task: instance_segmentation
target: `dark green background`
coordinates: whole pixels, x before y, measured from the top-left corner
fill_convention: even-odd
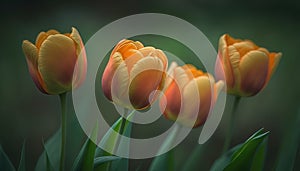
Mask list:
[[[263,127],[270,132],[269,144],[267,158],[267,170],[272,168],[284,137],[290,125],[293,121],[300,106],[300,76],[300,57],[299,53],[300,37],[300,3],[291,0],[263,2],[259,1],[239,1],[235,0],[227,1],[218,0],[190,1],[181,2],[176,0],[160,1],[156,2],[150,1],[124,1],[120,2],[112,1],[75,1],[71,2],[51,1],[14,1],[3,1],[0,7],[1,35],[2,41],[0,41],[1,48],[0,69],[1,78],[0,93],[0,142],[7,154],[12,160],[14,165],[18,165],[22,142],[26,138],[27,162],[28,168],[32,170],[42,150],[42,139],[46,140],[50,136],[58,129],[60,121],[60,111],[58,97],[44,95],[38,91],[30,77],[21,47],[22,42],[25,38],[33,42],[39,32],[54,28],[62,32],[69,32],[72,26],[77,27],[85,43],[98,29],[105,25],[124,16],[145,12],[153,12],[170,14],[186,20],[202,30],[216,49],[218,44],[218,39],[223,33],[228,33],[234,37],[252,40],[259,45],[265,47],[271,51],[281,51],[283,55],[277,70],[266,88],[256,96],[242,99],[238,113],[233,143],[237,144],[245,140],[259,128]],[[204,156],[199,162],[199,168],[208,169],[220,153],[222,148],[227,119],[232,103],[233,98],[229,97],[226,111],[221,124],[210,141]],[[196,143],[201,130],[199,129],[194,130],[188,138],[176,148],[177,167],[183,165]],[[77,148],[82,142],[82,131],[72,132],[72,136],[76,136],[79,141],[70,143]],[[142,168],[146,168],[150,160],[143,161],[132,161],[131,168],[136,168],[141,162],[147,162]],[[72,160],[73,156],[77,151],[73,149],[68,158]],[[74,113],[69,109],[69,117],[74,119]],[[296,162],[296,170],[300,168],[299,162]],[[136,135],[142,132],[135,131]],[[296,160],[300,160],[300,154]],[[81,129],[77,125],[77,130]],[[159,129],[156,124],[155,128]]]

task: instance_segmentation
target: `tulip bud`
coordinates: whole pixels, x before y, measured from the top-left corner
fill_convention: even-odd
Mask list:
[[[161,50],[150,47],[144,47],[143,44],[137,41],[125,40],[121,40],[115,47],[112,52],[108,63],[104,71],[102,78],[102,88],[105,96],[111,101],[126,108],[133,109],[143,109],[148,107],[155,98],[158,93],[155,93],[156,90],[161,90],[164,84],[165,72],[168,63],[167,59],[165,55]]]
[[[71,33],[62,34],[55,30],[50,30],[46,32],[42,32],[37,36],[35,44],[33,44],[27,40],[24,40],[22,45],[23,51],[25,55],[31,77],[40,91],[46,94],[52,94],[54,95],[63,93],[72,90],[72,80],[75,87],[79,85],[85,78],[86,70],[86,56],[83,44],[80,36],[78,31],[73,27]],[[75,67],[76,63],[78,65]]]
[[[226,80],[227,88],[227,92],[234,95],[241,96],[251,96],[255,95],[259,92],[266,86],[275,70],[281,58],[282,54],[270,52],[266,48],[259,47],[252,42],[248,40],[241,40],[230,37],[227,33],[221,37],[219,41],[219,45],[218,56],[215,68],[216,76],[217,79]]]
[[[166,86],[164,94],[165,95],[160,101],[160,107],[165,117],[168,119],[175,121],[177,120],[182,125],[190,127],[197,127],[204,124],[209,113],[216,100],[218,95],[224,84],[222,81],[215,83],[213,77],[207,73],[202,72],[201,70],[197,70],[194,66],[190,65],[185,65],[181,67],[175,67],[170,77],[172,77],[169,85]]]

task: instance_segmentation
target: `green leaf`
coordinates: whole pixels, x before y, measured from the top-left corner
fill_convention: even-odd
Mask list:
[[[283,140],[278,157],[276,167],[274,170],[279,171],[283,170],[287,171],[291,171],[295,168],[294,167],[295,160],[297,156],[297,149],[299,148],[300,140],[300,131],[299,127],[300,123],[300,110],[299,108],[298,114],[294,120],[293,118],[294,121],[291,125],[288,131],[285,135],[287,135],[281,140]]]
[[[111,147],[110,150],[112,151],[114,150],[117,138],[117,137],[114,133],[113,135],[113,130],[117,132],[119,132],[119,131],[121,127],[121,123],[122,119],[120,118],[119,118],[106,133],[102,139],[100,143],[107,144],[111,144],[111,145],[107,147]],[[110,153],[105,151],[99,147],[96,148],[95,157],[110,156],[112,155]],[[107,163],[105,164],[104,164],[94,167],[96,171],[106,171],[111,166]]]
[[[82,146],[82,141],[85,134],[84,133],[78,121],[74,112],[68,112],[67,119],[67,132],[66,153],[66,157],[65,170],[70,170],[72,167],[73,162],[75,159]],[[58,129],[52,136],[47,139],[44,146],[44,150],[40,156],[36,164],[35,170],[38,171],[43,170],[47,170],[46,165],[47,167],[47,161],[45,152],[45,148],[47,150],[48,154],[49,161],[50,161],[54,170],[59,170],[60,159],[61,139],[61,129]],[[67,110],[69,111],[73,110],[71,107]],[[72,105],[67,105],[70,106]]]
[[[262,143],[261,143],[257,149],[256,153],[253,159],[251,170],[252,171],[261,171],[263,170],[266,156],[267,145],[268,139],[264,139]]]
[[[122,159],[117,161],[113,161],[111,164],[111,170],[116,171],[127,171],[129,168],[129,160],[126,158],[122,158]],[[123,154],[129,154],[130,144],[129,142],[122,141],[122,139],[120,139],[119,143],[116,144],[119,144],[117,149],[119,150],[117,151],[122,151]],[[124,136],[129,137],[131,136],[132,124],[132,123],[126,120],[125,123],[123,133]],[[134,115],[130,115],[127,117],[131,117]]]
[[[232,155],[233,157],[234,152],[241,148],[243,144],[239,144],[228,151],[218,159],[215,161],[211,169],[209,170],[213,171],[217,171],[224,170],[226,166],[230,163],[231,159]]]
[[[47,170],[46,166],[47,166],[47,157],[48,155],[48,158],[53,167],[54,170],[59,170],[60,154],[60,150],[61,146],[60,141],[61,143],[61,129],[59,129],[46,143],[44,146],[44,151],[39,158],[35,168],[36,171],[45,170]],[[46,157],[46,152],[47,150],[47,155]]]
[[[113,131],[119,132],[121,125],[122,118],[119,118],[112,126],[107,132],[104,136],[100,142],[100,144],[110,144],[112,145],[106,147],[111,147],[109,151],[114,151],[115,146],[117,138],[117,135],[112,133],[114,132]],[[111,154],[98,147],[97,147],[95,155],[97,157],[103,156],[107,156],[111,155]]]
[[[54,171],[53,165],[51,164],[48,153],[45,147],[45,144],[43,143],[44,150],[45,154],[46,164],[46,170],[49,171]]]
[[[162,154],[160,153],[165,151],[171,147],[177,134],[179,130],[180,125],[176,125],[174,129],[172,131],[168,136],[160,148],[158,154],[160,154],[159,156],[155,157],[151,165],[149,170],[152,171],[162,170],[166,171],[170,171],[174,170],[174,163],[173,150],[167,151],[169,152]]]
[[[25,171],[26,170],[25,157],[25,143],[26,145],[25,140],[22,147],[22,148],[20,160],[19,164],[18,171]]]
[[[118,134],[114,134],[114,131],[119,132],[120,132],[121,128],[122,121],[122,117],[116,121],[106,133],[102,139],[101,138],[100,144],[103,144],[103,146],[110,147],[109,151],[124,150],[128,150],[129,153],[129,144],[124,143],[120,140],[119,144],[121,144],[122,145],[118,148],[117,149],[118,139]],[[128,159],[121,159],[117,161],[113,161],[108,163],[102,164],[95,168],[96,171],[111,170],[115,171],[121,169],[122,171],[126,171],[127,168],[128,170]],[[123,135],[130,137],[131,131],[132,123],[127,120],[125,122]],[[109,153],[98,147],[97,148],[95,156],[96,157],[109,156],[113,155]],[[133,117],[134,111],[132,111],[128,116],[127,118],[132,117]]]
[[[89,171],[93,170],[94,166],[94,157],[96,148],[96,144],[92,141],[96,141],[97,140],[98,124],[97,122],[96,125],[92,133],[91,138],[92,139],[88,138],[86,141],[74,162],[72,170],[74,171],[78,171],[82,170]]]
[[[94,167],[97,167],[105,163],[114,161],[122,159],[121,157],[115,156],[105,156],[101,157],[98,157],[94,159]]]
[[[15,171],[15,169],[11,162],[6,154],[3,150],[1,144],[0,147],[0,170],[3,171],[1,170],[6,171]]]
[[[265,157],[265,152],[266,144],[266,139],[269,133],[270,132],[263,132],[263,129],[261,129],[254,134],[244,143],[235,147],[227,152],[217,160],[216,160],[211,169],[213,171],[226,170],[224,171],[241,170],[252,170],[254,169],[263,170],[263,165]]]

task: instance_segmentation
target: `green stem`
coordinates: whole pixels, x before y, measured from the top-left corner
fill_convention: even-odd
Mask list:
[[[63,171],[64,169],[65,157],[65,153],[66,137],[66,124],[67,126],[66,121],[67,121],[66,118],[66,93],[63,93],[59,95],[61,104],[61,146],[60,163],[60,171]]]
[[[119,135],[118,134],[117,139],[113,150],[114,152],[115,153],[116,153],[118,149],[120,144],[121,138],[120,136],[123,135],[124,130],[127,116],[128,114],[128,109],[126,108],[124,108],[124,114],[121,121],[121,124],[119,132],[118,131]],[[110,161],[107,165],[107,169],[106,169],[107,171],[111,170],[111,163]]]
[[[124,116],[122,118],[121,127],[120,128],[120,132],[119,130],[120,135],[123,135],[125,125],[127,116],[128,114],[128,109],[126,108],[124,108]]]
[[[239,96],[235,96],[234,101],[234,102],[231,114],[229,120],[229,125],[227,127],[227,131],[225,139],[225,141],[223,149],[223,154],[229,149],[232,138],[233,137],[234,125],[236,118],[236,113],[241,97]]]

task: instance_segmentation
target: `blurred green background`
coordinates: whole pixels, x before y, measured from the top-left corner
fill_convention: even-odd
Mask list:
[[[0,143],[16,167],[18,163],[22,144],[26,138],[27,162],[28,169],[32,170],[43,149],[42,143],[59,128],[60,116],[59,97],[45,95],[39,92],[30,77],[24,55],[21,48],[21,44],[24,39],[34,42],[38,33],[52,28],[64,32],[70,32],[72,26],[77,27],[85,43],[98,29],[115,20],[128,15],[146,12],[153,12],[169,14],[186,20],[202,30],[216,49],[218,44],[218,39],[223,33],[228,33],[234,37],[252,40],[259,45],[265,47],[271,51],[282,52],[283,56],[277,70],[266,88],[260,93],[254,97],[242,99],[238,112],[233,144],[241,143],[257,130],[262,127],[271,132],[268,144],[267,162],[266,169],[270,170],[273,166],[284,138],[300,107],[300,76],[300,66],[299,48],[300,42],[300,2],[289,0],[281,1],[277,0],[268,2],[254,1],[191,0],[182,2],[177,0],[157,1],[124,1],[120,2],[112,1],[81,1],[63,2],[56,0],[43,2],[39,1],[3,1],[0,7],[1,31],[1,53],[0,72],[1,76],[0,95]],[[199,169],[208,170],[216,158],[220,155],[223,144],[227,120],[232,104],[232,97],[228,97],[227,107],[221,123],[216,132],[210,140],[204,153],[204,158],[199,159]],[[192,131],[189,137],[176,148],[176,166],[183,165],[197,143],[201,127]],[[68,113],[70,120],[77,127],[68,137],[73,140],[69,148],[68,160],[72,160],[75,156],[84,140],[84,136],[77,122],[71,106]],[[132,160],[130,164],[131,169],[138,167],[143,163],[142,169],[147,168],[151,160]],[[295,170],[300,170],[300,163],[296,162]],[[300,161],[300,154],[297,154],[297,161]],[[114,121],[115,116],[107,119]]]

